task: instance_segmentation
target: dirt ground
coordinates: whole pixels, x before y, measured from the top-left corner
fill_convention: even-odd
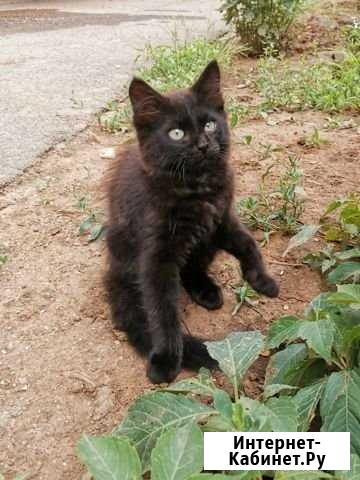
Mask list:
[[[104,215],[105,207],[101,183],[109,161],[100,155],[105,149],[123,142],[123,137],[105,134],[94,124],[68,143],[58,145],[40,159],[20,177],[2,190],[0,197],[1,230],[0,237],[0,253],[9,259],[0,269],[1,292],[0,305],[1,330],[0,349],[0,470],[11,478],[16,473],[30,472],[30,478],[43,480],[78,479],[85,472],[75,454],[75,444],[83,432],[100,435],[111,431],[121,420],[126,409],[138,395],[153,388],[146,378],[143,360],[137,357],[121,334],[114,333],[110,321],[102,283],[105,260],[104,240],[88,243],[87,236],[79,236],[79,227],[91,210]],[[276,160],[274,180],[282,170],[288,152],[300,155],[300,166],[304,173],[303,183],[307,196],[304,222],[317,221],[328,202],[351,191],[359,191],[360,167],[359,157],[360,143],[359,127],[328,131],[322,130],[328,115],[314,112],[296,113],[281,113],[271,115],[271,125],[262,120],[247,121],[235,129],[231,161],[236,173],[236,196],[254,194],[262,174],[268,165]],[[263,252],[269,269],[281,285],[280,298],[273,300],[261,298],[256,311],[244,306],[236,317],[231,315],[235,300],[232,288],[240,282],[237,264],[225,254],[218,257],[212,269],[213,274],[224,289],[225,305],[220,311],[207,312],[183,297],[184,320],[191,331],[212,339],[221,339],[232,331],[258,329],[265,332],[273,320],[284,314],[301,314],[306,303],[322,290],[326,289],[317,273],[299,263],[305,252],[320,246],[316,241],[282,258],[289,238],[275,234]],[[321,129],[321,137],[328,141],[319,148],[306,148],[300,139],[313,132],[314,127]],[[275,157],[261,160],[260,143],[285,147]],[[251,392],[262,381],[261,367],[249,376],[246,386]],[[241,137],[252,134],[252,145],[241,144]],[[86,198],[86,212],[79,207],[79,200]],[[229,87],[236,88],[236,78]],[[237,67],[246,66],[246,60]]]

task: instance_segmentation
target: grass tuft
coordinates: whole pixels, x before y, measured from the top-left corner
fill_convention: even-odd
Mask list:
[[[304,210],[305,193],[301,184],[302,178],[302,172],[299,168],[299,159],[295,156],[289,156],[286,170],[279,179],[277,184],[274,189],[269,188],[269,176],[274,165],[270,165],[262,176],[261,182],[255,195],[244,198],[237,204],[237,210],[243,221],[248,224],[250,228],[256,229],[260,229],[264,231],[264,244],[268,243],[270,235],[274,232],[279,231],[287,234],[294,233],[298,230],[301,216]]]
[[[315,62],[311,63],[303,59],[295,65],[281,59],[270,56],[263,58],[260,64],[257,86],[262,97],[261,109],[269,111],[282,108],[291,111],[312,109],[329,112],[354,111],[360,109],[360,29],[354,26],[346,32],[344,59],[340,62],[323,60],[319,57]]]
[[[223,70],[229,68],[235,55],[245,54],[246,49],[237,44],[232,40],[216,39],[210,41],[205,38],[199,38],[181,44],[175,31],[172,44],[168,46],[155,46],[148,45],[145,49],[144,54],[139,57],[138,62],[147,65],[138,70],[136,74],[160,92],[165,92],[190,86],[198,77],[202,71],[211,60],[217,59]],[[109,133],[127,132],[131,117],[131,109],[128,102],[118,103],[114,101],[109,103],[106,114],[100,117],[99,122],[102,128]],[[232,126],[235,126],[240,118],[247,114],[247,107],[239,106],[232,100],[229,108]]]
[[[154,47],[150,45],[146,47],[144,55],[140,60],[144,61],[149,65],[139,70],[138,75],[155,88],[163,92],[175,89],[187,87],[192,84],[211,60],[217,59],[221,66],[225,69],[230,66],[234,56],[245,52],[245,48],[241,47],[230,40],[217,39],[210,41],[205,38],[199,38],[182,44],[174,33],[173,38],[173,44],[170,46],[158,46]]]

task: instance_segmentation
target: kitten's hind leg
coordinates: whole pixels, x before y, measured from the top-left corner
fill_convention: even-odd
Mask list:
[[[197,249],[191,256],[181,272],[181,280],[184,287],[194,302],[209,310],[213,310],[221,308],[223,304],[223,296],[221,290],[207,274],[207,270],[215,255],[217,250],[216,248],[208,245],[203,245]]]
[[[105,281],[111,311],[112,319],[115,328],[125,331],[131,345],[142,355],[147,355],[150,351],[152,347],[151,340],[148,330],[148,325],[146,313],[142,306],[140,293],[136,285],[135,280],[133,275],[129,273],[122,273],[120,267],[120,263],[113,258],[110,268],[106,276]]]

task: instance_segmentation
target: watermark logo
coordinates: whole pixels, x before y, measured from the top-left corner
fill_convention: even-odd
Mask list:
[[[350,470],[350,432],[316,432],[255,433],[213,432],[204,432],[204,470],[274,470],[278,471],[285,470]]]

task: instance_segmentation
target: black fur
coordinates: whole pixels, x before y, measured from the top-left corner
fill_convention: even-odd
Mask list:
[[[209,355],[202,341],[181,333],[178,301],[182,284],[194,301],[208,309],[220,308],[223,303],[221,290],[206,273],[218,250],[225,250],[240,260],[244,278],[259,292],[271,297],[278,296],[278,286],[265,270],[260,253],[253,238],[239,222],[232,210],[233,176],[229,163],[229,133],[220,86],[220,72],[216,62],[211,62],[193,87],[167,96],[160,95],[144,82],[135,78],[130,85],[130,93],[139,145],[126,150],[119,156],[111,173],[109,187],[109,221],[107,239],[110,263],[106,281],[114,325],[127,332],[130,343],[142,354],[148,355],[148,376],[154,383],[169,382],[175,378],[181,368],[215,367],[216,363]],[[170,139],[169,131],[178,128],[186,133],[181,140]],[[203,128],[209,122],[216,122],[216,129],[212,133]]]

